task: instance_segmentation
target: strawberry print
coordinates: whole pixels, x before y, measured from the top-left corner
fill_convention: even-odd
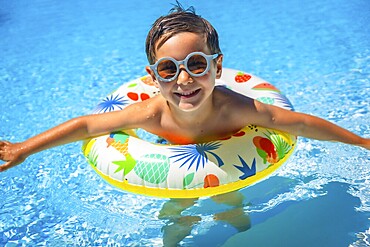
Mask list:
[[[241,72],[238,72],[236,76],[235,77],[235,81],[238,83],[242,83],[247,82],[250,78],[251,80],[251,75]]]

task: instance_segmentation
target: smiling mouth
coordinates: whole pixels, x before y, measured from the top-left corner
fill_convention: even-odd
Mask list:
[[[200,89],[196,89],[198,90],[183,92],[177,92],[174,94],[182,98],[189,98],[193,97],[199,93],[200,91]]]

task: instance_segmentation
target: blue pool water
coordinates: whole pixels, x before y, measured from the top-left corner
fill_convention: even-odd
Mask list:
[[[0,0],[0,138],[15,142],[21,141],[70,118],[89,113],[100,99],[123,83],[144,74],[144,67],[147,63],[144,51],[144,41],[151,24],[158,16],[166,13],[174,1],[141,0],[139,4],[134,1],[112,0],[102,1]],[[348,1],[344,0],[276,1],[266,0],[194,1],[183,1],[185,6],[194,5],[198,13],[211,21],[219,32],[222,51],[225,55],[224,66],[251,72],[269,81],[285,92],[297,110],[323,117],[363,136],[370,137],[370,3],[366,0]],[[245,196],[243,210],[251,225],[249,230],[240,232],[224,221],[214,221],[214,215],[232,212],[232,207],[216,203],[209,198],[201,199],[183,213],[189,217],[202,217],[179,245],[189,246],[370,246],[370,152],[351,146],[300,138],[295,153],[281,170],[265,181],[240,191]],[[158,212],[167,200],[131,194],[120,191],[103,182],[92,170],[80,153],[80,142],[42,152],[27,159],[25,163],[0,175],[0,246],[161,246],[164,232],[182,232],[181,226],[168,219],[158,219]]]

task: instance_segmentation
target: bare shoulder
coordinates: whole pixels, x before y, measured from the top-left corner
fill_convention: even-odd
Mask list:
[[[145,122],[149,120],[159,116],[162,114],[165,103],[165,102],[162,97],[158,95],[154,97],[141,102],[136,103],[131,105],[126,108],[128,113],[132,117]]]
[[[224,119],[228,119],[228,121],[233,121],[234,123],[243,127],[253,122],[253,118],[254,118],[257,111],[256,110],[255,100],[242,94],[236,92],[225,87],[219,86],[215,88],[214,97],[215,107],[219,108],[221,114]]]
[[[159,121],[163,111],[163,103],[161,97],[155,96],[155,97],[148,99],[144,101],[135,103],[130,105],[119,111],[111,112],[97,115],[94,120],[95,121],[99,120],[106,125],[110,125],[109,129],[126,129],[145,128],[156,125]]]
[[[217,86],[215,89],[214,96],[215,104],[219,107],[225,108],[225,110],[230,110],[234,109],[233,112],[238,111],[255,110],[255,106],[254,99],[251,98],[239,93],[222,86]]]

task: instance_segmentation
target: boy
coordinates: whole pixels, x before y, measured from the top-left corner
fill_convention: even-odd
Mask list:
[[[145,101],[134,104],[123,110],[96,115],[92,115],[75,118],[23,142],[15,143],[0,141],[0,159],[6,162],[0,166],[0,171],[4,171],[21,163],[30,155],[40,151],[60,145],[119,130],[141,128],[156,135],[160,136],[172,143],[181,144],[206,142],[223,138],[230,136],[245,126],[252,124],[284,131],[296,135],[323,140],[337,141],[360,146],[370,149],[370,139],[362,138],[348,131],[322,119],[304,114],[290,111],[264,104],[223,87],[215,87],[215,79],[221,77],[223,56],[219,47],[217,32],[209,22],[192,12],[177,8],[175,12],[171,13],[156,20],[148,34],[146,42],[146,52],[150,66],[146,66],[146,71],[150,74],[155,84],[160,90],[160,94]],[[250,226],[250,220],[243,210],[243,199],[241,193],[233,192],[224,195],[220,195],[213,198],[216,202],[229,204],[235,208],[231,210],[216,214],[214,219],[227,221],[239,231],[246,231]],[[193,224],[200,220],[196,217],[187,216],[174,219],[175,223],[164,226],[164,245],[175,245],[190,232]],[[166,202],[159,214],[160,218],[175,216],[180,216],[181,212],[195,203],[193,199],[187,200],[171,200]]]
[[[5,141],[0,141],[0,159],[6,162],[0,166],[0,171],[4,171],[21,163],[30,155],[40,151],[60,145],[81,140],[119,130],[141,128],[156,135],[160,136],[172,143],[182,144],[206,142],[227,137],[233,134],[245,126],[252,124],[288,132],[294,135],[322,140],[337,141],[363,147],[370,150],[370,139],[363,138],[323,119],[301,113],[288,111],[274,106],[264,104],[223,87],[215,87],[215,79],[221,77],[223,56],[219,47],[217,33],[210,23],[196,14],[192,11],[185,11],[177,8],[175,12],[159,18],[153,25],[147,37],[146,44],[146,51],[150,66],[146,66],[146,71],[150,74],[155,84],[160,90],[160,94],[148,100],[131,105],[123,110],[96,115],[91,115],[75,118],[49,130],[20,143],[12,143]]]

